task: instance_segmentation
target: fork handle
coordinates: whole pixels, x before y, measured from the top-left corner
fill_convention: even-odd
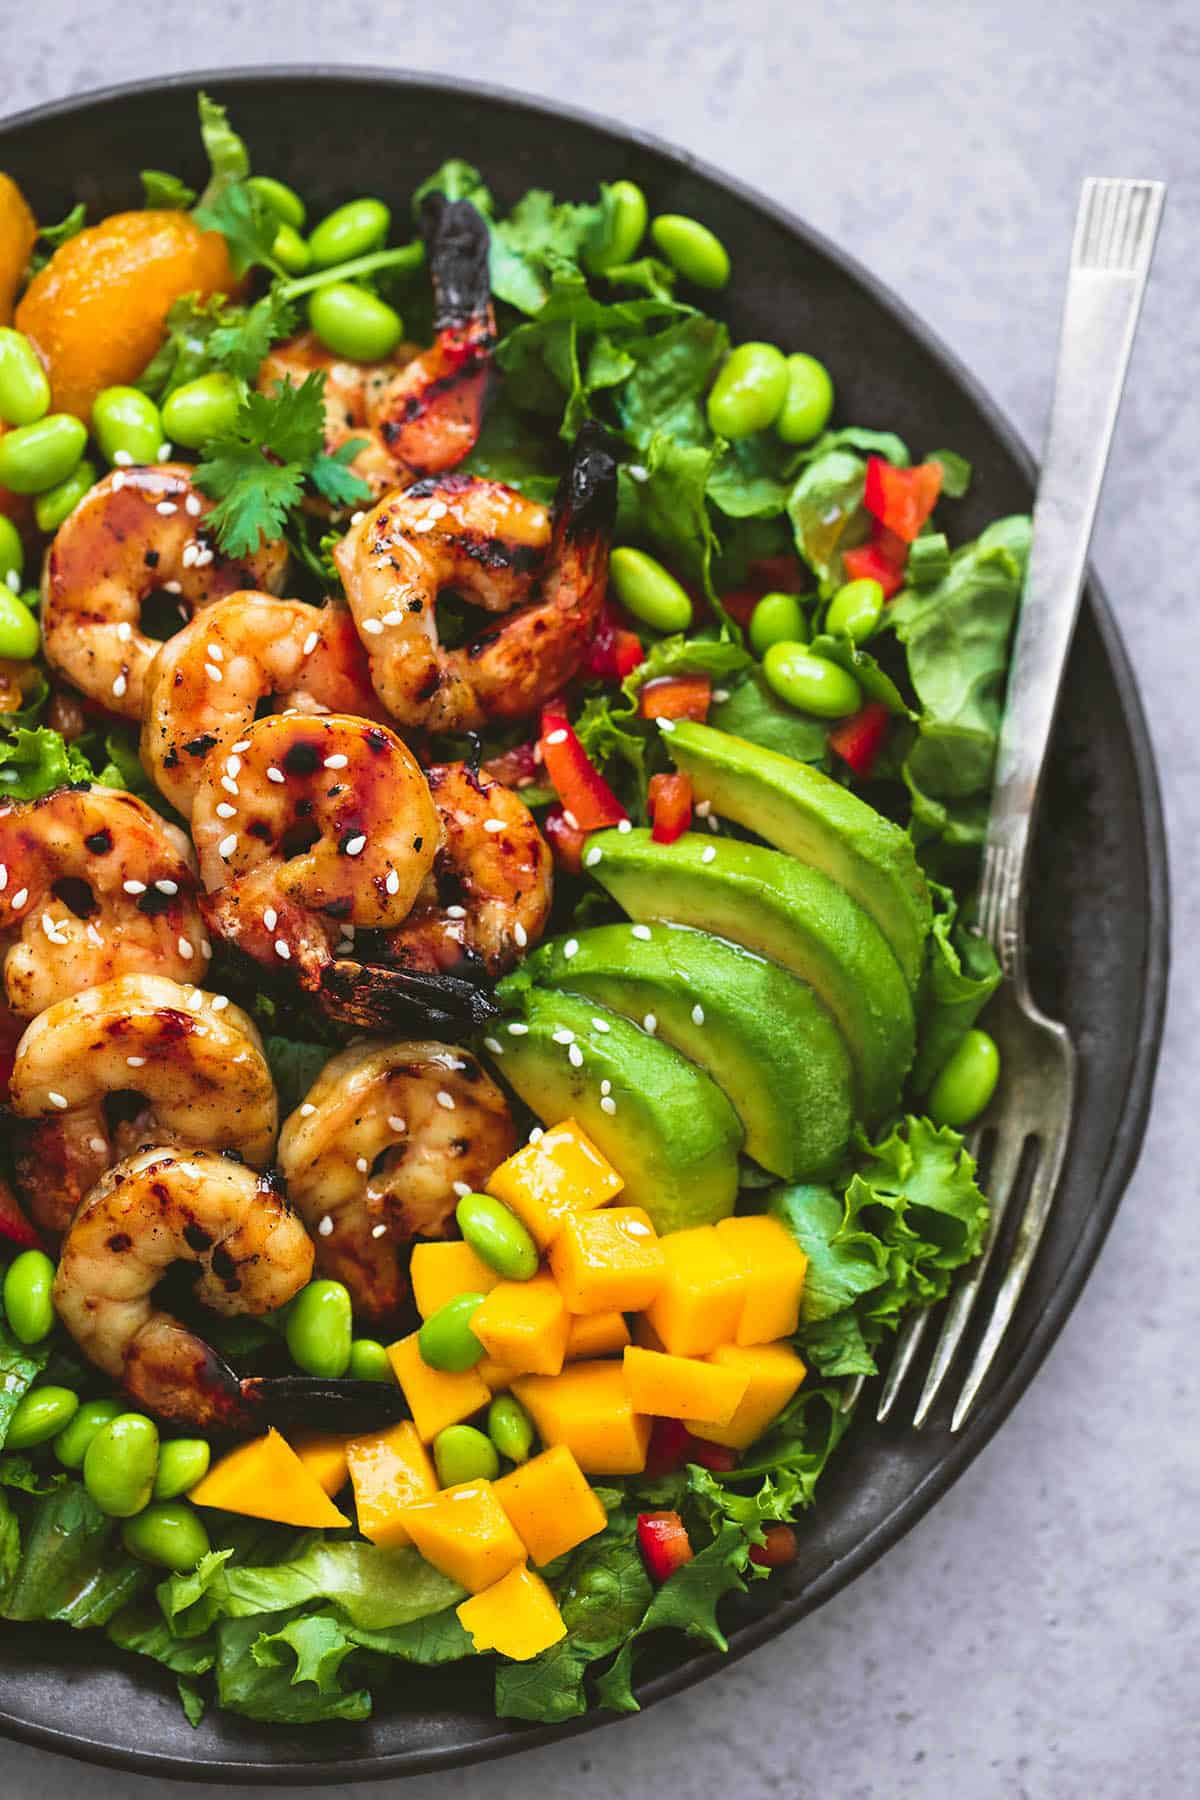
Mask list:
[[[1076,223],[1046,447],[1034,513],[1031,552],[1012,657],[984,855],[979,911],[981,929],[995,947],[1007,977],[1022,976],[1022,923],[1027,864],[1040,783],[1080,601],[1088,547],[1165,194],[1162,182],[1089,178],[1084,184]]]

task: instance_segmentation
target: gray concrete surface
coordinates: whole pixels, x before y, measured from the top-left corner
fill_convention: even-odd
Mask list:
[[[441,0],[435,8],[312,0],[161,0],[148,11],[79,0],[42,0],[34,7],[7,6],[0,108],[14,110],[106,82],[204,66],[321,59],[477,75],[607,112],[690,148],[808,216],[890,282],[957,349],[1031,441],[1041,439],[1068,236],[1079,179],[1088,172],[1158,175],[1173,185],[1094,551],[1132,648],[1159,755],[1173,845],[1176,962],[1168,1033],[1153,1120],[1139,1171],[1090,1286],[1039,1380],[997,1439],[940,1507],[875,1569],[806,1624],[701,1689],[596,1736],[463,1776],[411,1783],[405,1798],[468,1790],[479,1800],[515,1793],[603,1800],[645,1795],[831,1796],[835,1800],[1017,1800],[1171,1800],[1198,1792],[1200,1653],[1196,1591],[1200,1476],[1195,1338],[1195,1097],[1200,851],[1195,539],[1200,520],[1200,336],[1195,281],[1200,203],[1200,19],[1191,0],[963,0],[948,6],[889,0],[808,6],[772,0],[542,1]],[[173,1784],[90,1771],[8,1743],[0,1747],[0,1789],[13,1800],[183,1795]],[[790,148],[800,124],[809,155]]]

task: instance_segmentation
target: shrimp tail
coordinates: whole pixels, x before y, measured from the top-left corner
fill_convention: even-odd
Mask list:
[[[410,1033],[416,1029],[439,1040],[452,1040],[465,1031],[484,1028],[500,1011],[487,989],[457,975],[427,973],[340,960],[327,964],[321,973],[320,996],[326,1011],[337,1021],[366,1031],[401,1030]]]
[[[489,266],[490,235],[485,220],[469,200],[449,200],[438,191],[426,195],[421,208],[420,226],[427,248],[434,298],[434,325],[437,332],[461,330],[473,322],[485,325],[491,337],[491,296]]]
[[[241,1380],[238,1428],[249,1432],[273,1426],[281,1430],[326,1430],[349,1434],[379,1429],[412,1416],[400,1388],[386,1383],[350,1378],[328,1379],[300,1376],[282,1377],[252,1377]]]
[[[613,529],[617,506],[617,470],[622,457],[622,447],[614,436],[593,420],[582,426],[576,438],[570,462],[560,482],[555,501],[556,537],[568,541],[608,536]]]

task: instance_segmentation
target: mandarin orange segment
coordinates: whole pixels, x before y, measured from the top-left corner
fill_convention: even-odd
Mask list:
[[[17,290],[30,256],[37,234],[36,220],[16,183],[0,170],[0,326],[11,325]]]

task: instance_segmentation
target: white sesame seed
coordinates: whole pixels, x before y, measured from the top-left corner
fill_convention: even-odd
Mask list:
[[[359,856],[366,844],[366,835],[361,833],[347,841],[344,848],[347,855],[352,856]]]
[[[0,893],[7,887],[8,877],[8,870],[6,865],[0,864]]]
[[[137,1056],[127,1056],[126,1059],[127,1066],[131,1068],[139,1068],[145,1065],[146,1058]]]
[[[373,618],[368,618],[361,621],[360,629],[365,633],[372,636],[383,634],[384,627],[381,620]]]
[[[302,646],[302,654],[306,656],[311,655],[316,648],[320,640],[320,635],[315,629],[306,636]]]
[[[618,822],[616,829],[621,834],[627,834],[633,830],[632,822],[628,819],[623,819]]]
[[[274,930],[278,917],[276,909],[270,907],[264,910],[263,919],[263,923],[267,930]]]
[[[569,809],[564,808],[563,817],[565,822],[571,830],[576,830],[580,829],[576,815]]]
[[[708,826],[710,831],[715,834],[719,833],[720,829],[720,821],[715,815],[708,818]]]
[[[89,922],[86,927],[86,935],[89,942],[96,947],[102,947],[104,943],[104,939],[94,925]]]
[[[554,1042],[561,1045],[568,1045],[574,1042],[575,1036],[574,1032],[568,1028],[561,1027],[556,1029],[552,1035]]]
[[[400,883],[400,879],[397,871],[393,869],[389,871],[385,881],[385,888],[388,894],[394,895],[399,891]]]
[[[558,728],[547,735],[544,741],[548,745],[554,746],[567,742],[568,738],[568,731],[564,728]]]
[[[225,769],[227,774],[232,777],[236,777],[240,773],[241,767],[241,762],[240,757],[235,754],[230,754],[227,758],[225,764]]]
[[[600,1088],[601,1094],[604,1095],[611,1093],[611,1080],[606,1078],[601,1081]]]
[[[189,494],[186,498],[184,503],[186,512],[192,517],[198,517],[202,511],[202,504],[199,498],[194,494]]]
[[[127,642],[131,639],[132,633],[132,625],[127,621],[120,621],[116,628],[116,633],[117,637],[120,642]]]
[[[250,740],[242,739],[231,746],[232,753],[243,753],[250,749]]]
[[[177,580],[168,580],[163,583],[163,590],[173,595],[180,595],[182,592],[182,584]]]
[[[545,1134],[543,1129],[539,1125],[531,1130],[527,1141],[532,1145],[539,1143]]]
[[[14,911],[19,910],[26,904],[28,897],[28,889],[22,886],[12,897],[11,902],[11,906]]]
[[[181,557],[182,567],[188,568],[196,565],[200,551],[200,546],[193,542],[188,542],[183,548]]]
[[[206,939],[202,939],[200,943],[200,949],[202,957],[206,961],[211,960],[213,953],[211,943]]]
[[[312,1116],[315,1112],[316,1108],[314,1104],[307,1101],[301,1104],[299,1110],[302,1117]]]
[[[180,956],[186,959],[190,959],[194,952],[191,942],[185,936],[180,936],[177,940],[177,948]]]
[[[204,666],[206,675],[214,682],[221,682],[223,678],[221,670],[212,662],[206,662]]]
[[[120,491],[125,486],[125,477],[123,472],[118,468],[114,473],[111,480],[111,487],[114,492]]]
[[[583,1053],[579,1045],[573,1043],[568,1049],[568,1058],[573,1067],[577,1068],[582,1067],[584,1059]]]
[[[455,1102],[452,1096],[446,1090],[440,1090],[436,1096],[437,1104],[446,1110],[455,1110]]]
[[[388,1228],[385,1223],[380,1223],[373,1227],[371,1233],[372,1238],[377,1239],[381,1238],[387,1235]]]
[[[484,1046],[492,1055],[499,1056],[503,1055],[503,1047],[497,1039],[489,1036],[483,1040]]]
[[[567,941],[563,948],[563,954],[565,959],[570,960],[578,953],[579,947],[578,939],[572,938]]]
[[[69,1104],[67,1098],[59,1092],[52,1090],[48,1092],[48,1097],[52,1105],[61,1110],[65,1110]]]
[[[717,853],[715,847],[710,845],[706,847],[702,853],[701,861],[705,864],[710,864],[715,858]]]
[[[591,1020],[591,1024],[596,1031],[602,1034],[608,1034],[611,1030],[611,1023],[598,1016],[594,1016]]]
[[[518,947],[522,948],[526,947],[528,940],[528,934],[526,929],[520,921],[517,921],[514,926],[514,939]]]
[[[223,859],[231,856],[237,847],[238,839],[236,834],[231,833],[222,839],[218,845],[218,853]]]
[[[146,892],[146,885],[143,883],[134,879],[128,879],[123,882],[123,889],[127,894],[135,896]]]
[[[657,1019],[655,1013],[649,1012],[643,1017],[643,1028],[647,1034],[653,1036],[657,1028]]]
[[[280,938],[275,940],[274,947],[276,954],[284,961],[290,960],[290,949],[286,941]]]
[[[131,466],[134,460],[131,452],[121,449],[114,451],[113,460],[114,464],[121,468],[126,468]]]
[[[124,696],[127,690],[127,676],[123,670],[112,683],[112,692],[114,696],[119,698]]]
[[[510,1035],[517,1036],[527,1035],[529,1028],[527,1024],[520,1022],[512,1022],[508,1024],[507,1029]]]
[[[213,662],[220,663],[224,661],[224,654],[222,649],[216,644],[209,643],[206,647],[206,654]]]
[[[286,778],[282,770],[275,766],[269,766],[266,771],[268,780],[276,784],[283,784]]]
[[[168,500],[164,500],[157,503],[155,509],[157,513],[163,516],[170,516],[175,514],[178,509],[176,503]]]
[[[728,701],[730,697],[730,690],[719,687],[713,689],[711,695],[712,703],[720,705]]]
[[[402,611],[397,608],[394,608],[382,615],[382,623],[387,626],[397,626],[403,623],[404,615]]]
[[[364,1174],[368,1172],[369,1166],[369,1161],[364,1157],[360,1156],[355,1159],[355,1166],[357,1171]]]
[[[472,1191],[469,1184],[460,1180],[456,1180],[452,1184],[453,1191],[457,1197],[461,1199]]]
[[[109,1151],[109,1146],[106,1139],[96,1136],[89,1139],[89,1147],[95,1154],[105,1154]]]
[[[407,1128],[406,1120],[398,1115],[388,1115],[387,1123],[390,1129],[397,1134],[404,1133]]]
[[[364,511],[360,509],[352,513],[350,520],[351,526],[356,526],[360,524],[366,516]]]
[[[330,1214],[326,1214],[320,1220],[317,1227],[319,1235],[323,1237],[327,1237],[333,1233],[333,1220]]]
[[[703,1007],[698,1003],[693,1006],[691,1013],[691,1017],[694,1024],[701,1027],[705,1021],[705,1015]]]
[[[328,769],[341,769],[347,766],[348,759],[346,755],[339,753],[325,757],[323,766]]]
[[[490,834],[496,834],[502,832],[505,828],[505,822],[500,819],[490,818],[484,821],[484,830]]]
[[[602,850],[600,846],[594,846],[586,852],[584,859],[584,866],[590,868],[594,867],[599,864],[602,859]]]
[[[665,717],[659,717],[657,721],[659,727],[661,731],[669,735],[675,731],[676,725],[675,721]]]
[[[631,935],[636,939],[640,941],[650,941],[652,935],[650,927],[644,924],[637,924],[632,927]]]
[[[236,816],[237,808],[225,801],[217,803],[215,809],[216,815],[223,819],[228,819]]]
[[[178,883],[171,879],[159,878],[154,881],[154,886],[157,891],[165,895],[172,896],[178,894]]]
[[[615,1114],[617,1110],[616,1101],[610,1096],[603,1096],[599,1102],[601,1110],[610,1115]]]
[[[694,809],[696,816],[700,818],[708,818],[712,811],[712,804],[711,800],[705,799],[697,802]]]
[[[160,463],[164,463],[170,460],[173,447],[169,441],[164,441],[159,447],[156,454],[156,460]]]
[[[223,775],[220,779],[220,784],[223,789],[236,797],[239,796],[240,791],[236,782],[227,775]]]

